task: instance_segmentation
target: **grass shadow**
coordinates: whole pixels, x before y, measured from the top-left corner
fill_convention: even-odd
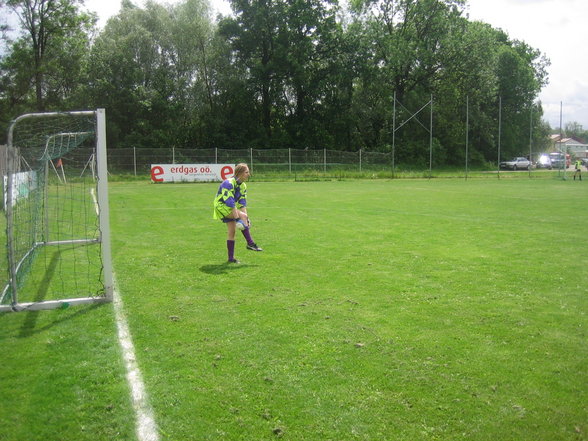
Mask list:
[[[43,332],[62,323],[86,314],[98,307],[103,306],[103,304],[91,304],[87,307],[78,309],[75,313],[64,315],[53,321],[41,327],[37,326],[40,314],[48,314],[46,310],[21,311],[17,314],[23,314],[25,317],[20,328],[18,338],[26,338]],[[44,302],[47,298],[49,288],[54,277],[61,258],[61,250],[57,250],[52,256],[45,269],[42,280],[38,284],[32,300],[33,303]],[[8,314],[0,314],[0,317],[9,315]]]
[[[241,270],[247,268],[257,267],[259,265],[244,264],[242,263],[238,264],[234,264],[226,262],[225,263],[213,265],[204,265],[200,267],[200,271],[207,274],[214,275],[221,275],[226,274],[233,271]]]
[[[57,265],[62,251],[58,250],[52,256],[50,261],[46,268],[46,270],[43,278],[39,284],[33,302],[40,302],[46,299],[47,294],[50,283],[54,276]],[[31,311],[31,313],[27,315],[26,319],[22,327],[21,336],[26,336],[30,334],[25,333],[25,329],[34,329],[38,318],[38,311]]]
[[[72,314],[68,314],[41,327],[37,327],[36,324],[38,315],[42,313],[47,313],[47,311],[36,311],[20,312],[26,314],[28,314],[21,328],[18,338],[26,338],[36,334],[39,334],[53,327],[88,313],[98,308],[107,305],[104,303],[97,303],[95,304],[90,304],[86,307],[76,306],[77,310]]]

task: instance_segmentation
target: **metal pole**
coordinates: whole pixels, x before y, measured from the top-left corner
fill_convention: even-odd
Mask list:
[[[289,169],[289,173],[291,176],[292,170],[291,153],[291,148],[288,149],[288,153],[289,159],[288,158]]]
[[[50,241],[49,220],[49,194],[48,190],[49,170],[49,162],[51,161],[46,161],[45,164],[44,177],[44,181],[43,185],[45,190],[44,192],[44,205],[43,209],[44,211],[44,232],[43,236],[44,238],[44,242],[47,243]],[[59,179],[59,175],[57,174],[57,175]]]
[[[359,170],[361,174],[362,168],[362,149],[360,149],[359,152]]]
[[[500,177],[500,165],[501,143],[501,134],[502,112],[502,99],[500,95],[499,100],[499,111],[498,132],[498,164],[497,162],[498,171],[497,175],[499,179]]]
[[[529,177],[531,177],[532,156],[532,145],[533,125],[533,108],[531,104],[530,113],[530,121],[529,142],[529,163],[530,161],[529,170]]]
[[[253,149],[251,147],[250,149],[250,162],[249,167],[251,171],[252,174],[253,172],[253,152],[252,154]]]
[[[324,166],[324,171],[326,174],[327,162],[327,151],[325,147],[324,152],[324,156],[323,160]]]
[[[136,152],[136,147],[133,147],[134,166],[134,175],[137,176],[137,169]]]
[[[430,108],[430,128],[429,133],[430,131],[430,155],[429,174],[429,178],[433,177],[432,176],[432,169],[433,147],[433,96],[431,93]]]
[[[18,159],[16,156],[9,153],[13,149],[12,136],[13,128],[17,121],[16,119],[10,127],[9,132],[7,148],[6,165],[6,178],[7,176],[5,198],[6,202],[5,209],[6,216],[7,246],[9,278],[9,284],[11,291],[11,303],[13,307],[18,303],[17,268],[15,252],[14,233],[13,193],[13,188],[14,184],[13,179],[15,175],[15,163]]]
[[[466,96],[466,147],[465,151],[466,161],[465,179],[467,180],[468,179],[468,175],[469,143],[469,96]]]
[[[563,122],[563,101],[560,101],[560,128],[559,145],[560,145],[558,150],[563,156],[563,179],[566,180],[566,176],[567,162],[566,153],[562,151],[563,130],[562,126]]]
[[[395,143],[396,121],[396,91],[394,91],[393,100],[393,123],[392,144],[392,177],[394,177],[395,173]]]

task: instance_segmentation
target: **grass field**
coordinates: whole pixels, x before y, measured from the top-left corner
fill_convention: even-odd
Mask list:
[[[368,180],[321,182],[252,182],[248,188],[254,239],[266,250],[262,253],[246,252],[242,236],[237,239],[238,266],[226,265],[225,227],[211,219],[211,203],[216,184],[153,185],[139,182],[111,182],[110,193],[114,269],[141,368],[162,440],[503,440],[588,440],[588,288],[586,227],[588,220],[588,188],[583,182],[524,179],[478,179],[474,180]],[[0,440],[136,440],[129,392],[116,336],[112,304],[61,310],[0,315],[3,355],[0,370]]]

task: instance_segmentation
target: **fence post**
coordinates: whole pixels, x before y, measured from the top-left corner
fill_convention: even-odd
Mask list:
[[[134,171],[134,175],[137,176],[137,172],[136,155],[136,147],[133,147],[133,155]]]
[[[291,176],[292,171],[291,156],[291,148],[288,148],[289,160],[288,158],[289,168],[289,173]]]
[[[215,147],[215,164],[218,164],[218,149],[219,148]]]
[[[253,171],[253,150],[254,149],[250,148],[250,163],[249,167],[251,171],[252,173]]]
[[[361,174],[362,168],[362,149],[360,149],[359,152],[359,170]]]
[[[327,150],[325,147],[324,152],[324,171],[326,174],[327,162]]]

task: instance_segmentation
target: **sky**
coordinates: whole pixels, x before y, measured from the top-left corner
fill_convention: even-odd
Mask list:
[[[552,63],[548,68],[549,83],[541,92],[539,98],[543,105],[544,117],[554,129],[560,126],[560,112],[563,128],[567,123],[576,122],[582,125],[584,130],[588,130],[588,23],[588,0],[469,0],[466,12],[472,20],[483,21],[506,32],[510,38],[524,41],[532,47],[541,51]],[[118,14],[121,0],[85,0],[86,8],[99,14],[99,26],[103,27],[109,17]],[[231,13],[227,0],[211,0],[214,10],[223,14]],[[169,3],[175,0],[161,0],[162,3]],[[142,4],[142,0],[133,0],[138,4]]]
[[[471,20],[483,21],[506,32],[511,39],[523,40],[532,47],[541,51],[552,62],[548,69],[549,83],[542,91],[539,97],[543,105],[544,117],[553,128],[560,127],[560,108],[563,128],[567,123],[576,122],[582,125],[584,130],[588,129],[588,1],[584,0],[468,0],[469,6],[467,11]]]

